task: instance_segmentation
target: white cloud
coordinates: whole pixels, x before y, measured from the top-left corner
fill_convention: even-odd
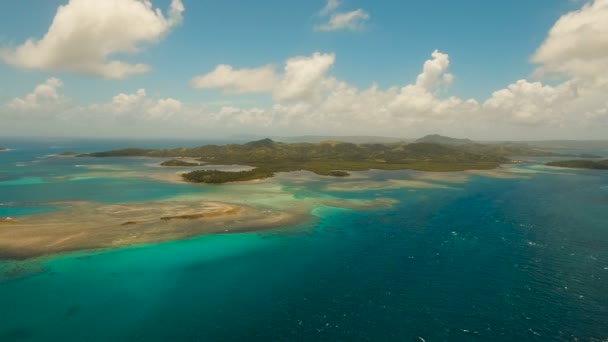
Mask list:
[[[145,89],[138,89],[135,93],[129,94],[121,93],[113,97],[110,104],[94,105],[89,108],[93,111],[103,112],[128,121],[144,122],[148,121],[167,120],[172,118],[176,115],[179,115],[184,107],[181,101],[171,98],[152,99],[148,97]]]
[[[0,125],[0,132],[7,127],[28,127],[27,132],[37,129],[45,133],[51,129],[61,132],[86,132],[90,134],[164,136],[199,136],[203,134],[236,134],[293,135],[312,134],[345,135],[356,134],[413,137],[434,133],[490,139],[571,138],[605,138],[608,127],[608,69],[601,66],[608,53],[600,42],[596,51],[585,52],[586,40],[599,38],[587,37],[603,25],[604,15],[591,15],[589,11],[604,14],[602,5],[608,0],[596,1],[577,11],[564,15],[556,24],[534,57],[542,71],[561,74],[561,81],[549,83],[522,79],[493,92],[489,98],[480,101],[446,95],[455,78],[450,72],[450,55],[436,50],[422,66],[420,74],[410,82],[382,89],[375,84],[367,88],[360,88],[332,76],[329,71],[336,61],[334,54],[317,53],[287,59],[282,70],[269,65],[253,69],[237,69],[231,66],[218,66],[213,72],[193,79],[193,85],[205,88],[218,88],[230,93],[265,92],[272,96],[276,103],[266,108],[238,105],[234,101],[219,107],[215,104],[187,105],[176,99],[150,96],[142,89],[135,92],[118,94],[107,103],[79,107],[58,92],[62,82],[52,78],[30,93],[0,106],[0,119],[12,120],[8,125]],[[585,24],[563,36],[556,33],[563,22],[583,20]],[[56,119],[43,121],[25,114],[40,111],[44,108],[57,108],[46,112],[56,115]],[[586,60],[594,72],[579,68],[573,61]],[[580,50],[565,49],[571,44],[580,44]],[[578,34],[580,39],[570,37]]]
[[[62,87],[63,83],[58,78],[50,78],[43,83],[36,86],[32,92],[22,97],[17,97],[10,101],[7,105],[10,109],[23,112],[28,111],[37,111],[41,110],[48,111],[68,103],[69,99],[58,93],[58,89]]]
[[[258,127],[282,132],[315,133],[347,132],[351,134],[392,134],[403,135],[406,131],[414,132],[431,124],[455,122],[478,114],[480,106],[475,100],[464,100],[454,97],[440,98],[434,93],[442,86],[448,86],[453,76],[448,72],[449,56],[436,50],[425,64],[416,82],[399,88],[393,87],[383,90],[374,85],[367,90],[360,90],[356,87],[327,75],[327,71],[335,61],[335,56],[318,54],[308,57],[296,57],[287,61],[284,73],[279,77],[281,81],[273,93],[277,103],[270,109],[258,109],[250,110],[232,107],[222,109],[219,121],[226,123],[232,127],[246,123],[248,128]]]
[[[286,63],[284,72],[278,85],[274,92],[275,99],[280,100],[292,100],[311,99],[317,97],[321,90],[320,88],[325,75],[335,62],[335,54],[324,54],[317,52],[309,57],[296,57],[288,59]]]
[[[362,29],[367,21],[370,19],[370,15],[365,11],[361,9],[357,9],[349,12],[339,13],[332,14],[327,23],[315,26],[315,29],[321,31],[328,31],[349,30],[353,31]]]
[[[362,9],[358,9],[346,12],[337,12],[338,7],[342,4],[340,0],[328,0],[325,6],[319,13],[320,17],[325,17],[329,16],[327,23],[317,25],[313,28],[318,31],[330,31],[349,30],[354,31],[362,29],[367,21],[370,19],[370,15]]]
[[[443,85],[449,86],[453,81],[453,75],[446,72],[450,64],[448,55],[435,50],[432,54],[432,59],[425,61],[423,68],[423,72],[417,77],[416,86],[420,87],[429,91],[432,91]]]
[[[532,57],[532,61],[541,65],[537,71],[537,75],[543,75],[549,73],[559,73],[579,80],[608,82],[608,0],[596,0],[583,6],[580,10],[569,13],[560,18],[551,29],[548,36]]]
[[[155,9],[149,0],[70,0],[67,4],[59,7],[48,31],[41,39],[29,39],[23,44],[14,48],[0,50],[0,57],[4,62],[21,68],[57,71],[67,71],[98,76],[105,78],[120,79],[135,74],[147,72],[151,67],[141,63],[132,64],[112,58],[115,54],[135,54],[139,52],[142,44],[157,42],[168,33],[170,29],[181,22],[184,9],[181,0],[172,0],[167,18],[159,9]]]
[[[197,88],[208,89],[212,88],[221,89],[228,93],[271,93],[276,100],[293,100],[310,99],[318,95],[325,75],[335,62],[335,55],[316,52],[310,56],[300,56],[291,58],[286,61],[283,72],[279,74],[274,67],[269,65],[251,69],[237,69],[228,65],[219,65],[211,73],[195,77],[190,84]]]
[[[544,85],[540,82],[529,82],[525,80],[520,80],[515,83],[510,85],[506,88],[494,92],[490,98],[483,105],[486,111],[494,114],[497,119],[508,120],[518,123],[527,124],[559,124],[567,114],[567,104],[576,97],[575,89],[571,88],[569,83],[564,83],[556,87]]]
[[[231,65],[218,65],[215,70],[205,75],[199,76],[194,78],[191,83],[194,88],[209,89],[218,88],[223,90],[228,93],[248,93],[271,92],[278,82],[278,77],[274,66],[269,65],[252,69],[243,69],[235,70]]]
[[[564,127],[571,126],[591,126],[595,122],[605,125],[605,121],[599,120],[608,90],[608,0],[596,0],[582,6],[580,10],[565,14],[556,22],[549,32],[548,36],[532,57],[532,61],[540,65],[535,72],[536,77],[543,77],[549,74],[556,74],[562,78],[562,82],[556,85],[550,85],[522,80],[494,92],[484,104],[484,110],[497,118],[528,125]]]
[[[325,6],[319,13],[319,15],[324,16],[326,16],[332,13],[333,12],[340,6],[341,2],[340,0],[327,0],[327,2]]]

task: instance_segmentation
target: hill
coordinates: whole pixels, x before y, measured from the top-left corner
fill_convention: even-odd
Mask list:
[[[447,145],[459,145],[474,144],[475,142],[469,139],[461,139],[453,138],[436,134],[431,134],[416,140],[417,143],[433,143]]]
[[[585,160],[570,160],[550,162],[545,165],[558,167],[571,168],[591,169],[608,170],[608,159],[599,161]]]
[[[531,141],[525,142],[529,145],[534,146],[539,148],[557,150],[589,150],[604,151],[608,151],[608,140],[548,140],[546,141]]]
[[[294,137],[273,137],[273,140],[280,142],[291,143],[318,143],[326,141],[336,141],[360,144],[376,144],[378,143],[383,144],[398,143],[411,142],[414,140],[393,137],[371,136],[296,136]]]
[[[208,145],[191,148],[161,149],[139,149],[131,148],[87,154],[81,156],[98,157],[129,157],[140,156],[170,158],[190,157],[204,163],[221,164],[237,164],[253,166],[253,170],[240,172],[196,171],[182,175],[185,180],[193,182],[220,183],[271,177],[277,172],[304,170],[327,176],[347,176],[347,171],[357,171],[373,169],[393,170],[408,169],[427,171],[459,171],[475,169],[492,169],[503,163],[511,162],[507,156],[544,155],[555,155],[519,145],[488,145],[480,144],[450,145],[426,142],[383,144],[358,144],[335,141],[329,141],[315,144],[309,143],[280,143],[267,138],[243,144]],[[163,165],[180,166],[173,159]]]

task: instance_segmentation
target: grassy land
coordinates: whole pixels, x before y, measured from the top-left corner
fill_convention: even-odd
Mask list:
[[[87,155],[97,157],[141,156],[175,158],[186,157],[195,158],[203,163],[224,164],[236,164],[252,166],[253,170],[237,172],[224,172],[215,170],[195,171],[184,175],[184,179],[191,182],[222,183],[272,177],[276,173],[303,170],[310,171],[320,175],[341,177],[349,175],[347,171],[361,171],[373,169],[388,170],[397,170],[408,169],[426,171],[460,171],[476,169],[492,169],[503,163],[510,162],[509,155],[527,156],[555,155],[518,144],[487,144],[465,143],[455,146],[435,143],[355,144],[331,141],[316,144],[308,143],[277,143],[267,138],[245,144],[211,145],[189,148],[147,150],[143,149],[127,149],[94,153]],[[186,162],[173,159],[162,164],[166,166],[197,166]]]
[[[229,172],[214,170],[203,170],[190,172],[182,175],[184,179],[189,182],[200,183],[210,183],[215,184],[268,178],[273,177],[275,173],[281,172],[302,171],[309,171],[322,176],[344,177],[351,175],[343,170],[354,171],[366,171],[371,169],[386,170],[402,170],[407,169],[425,171],[434,171],[438,172],[491,169],[495,168],[500,164],[492,162],[456,163],[446,162],[420,161],[401,164],[392,164],[372,162],[326,161],[313,161],[315,162],[293,163],[283,163],[256,165],[249,165],[257,167],[249,171]]]
[[[560,167],[569,168],[595,169],[608,170],[608,159],[599,161],[585,160],[572,160],[560,161],[550,162],[545,165]]]
[[[184,167],[199,166],[202,164],[200,163],[196,163],[184,161],[182,160],[173,159],[161,163],[160,165],[162,166],[171,167]]]
[[[189,182],[198,183],[203,183],[218,184],[232,182],[269,178],[274,176],[274,172],[258,168],[251,169],[253,170],[234,172],[229,172],[214,170],[201,170],[195,171],[182,175],[183,179]]]

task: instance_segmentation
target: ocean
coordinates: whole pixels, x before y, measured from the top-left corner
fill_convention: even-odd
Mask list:
[[[608,341],[608,171],[554,169],[532,162],[509,166],[505,172],[432,174],[410,171],[372,171],[355,173],[353,179],[339,180],[302,173],[283,174],[252,189],[248,195],[254,203],[259,189],[271,186],[295,202],[307,199],[362,200],[391,199],[392,206],[364,209],[316,204],[310,211],[312,219],[296,226],[241,234],[209,235],[186,240],[108,250],[82,251],[23,261],[0,260],[0,341],[466,341]],[[221,196],[246,185],[212,186],[172,183],[135,176],[137,172],[151,171],[156,160],[136,158],[62,158],[55,155],[65,151],[83,152],[130,146],[143,147],[178,146],[186,142],[73,141],[20,140],[0,142],[12,150],[0,153],[0,217],[17,217],[60,210],[49,201],[82,200],[104,203],[133,203],[191,196]]]

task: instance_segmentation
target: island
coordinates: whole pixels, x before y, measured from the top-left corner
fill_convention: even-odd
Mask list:
[[[604,170],[608,170],[608,159],[599,161],[585,160],[569,160],[549,162],[545,164],[549,166],[567,168],[591,169]]]
[[[591,154],[584,153],[577,156],[580,158],[585,158],[598,159],[602,158],[602,156]]]
[[[0,147],[0,152],[7,151],[8,151],[8,148],[2,147]]]
[[[326,141],[318,143],[281,143],[268,138],[243,144],[209,145],[190,148],[162,149],[147,149],[131,148],[86,154],[81,156],[96,157],[141,157],[174,158],[160,164],[164,166],[196,166],[196,163],[186,162],[176,158],[189,158],[205,164],[226,165],[234,164],[252,166],[251,170],[235,172],[229,172],[214,170],[198,170],[182,174],[184,181],[195,183],[210,183],[215,184],[268,178],[273,177],[275,173],[306,170],[322,176],[344,177],[349,175],[348,171],[363,171],[372,169],[387,170],[401,170],[406,169],[437,172],[494,169],[501,164],[513,162],[509,156],[556,156],[557,154],[536,149],[524,144],[480,144],[467,139],[454,140],[451,138],[433,135],[411,143],[402,142],[394,143],[365,143],[359,144],[335,141]]]
[[[423,137],[416,140],[416,142],[421,143],[434,143],[446,145],[459,145],[474,144],[474,141],[467,139],[463,139],[448,137],[436,134],[432,134]]]
[[[175,159],[171,159],[160,164],[161,166],[170,167],[184,167],[199,166],[203,164],[199,162],[191,162],[183,160]]]
[[[0,217],[0,259],[9,260],[22,260],[46,255],[72,251],[113,248],[132,245],[184,239],[201,235],[231,232],[242,232],[280,227],[302,221],[306,217],[304,213],[286,211],[282,212],[265,210],[239,204],[206,201],[164,201],[145,203],[119,204],[108,204],[80,201],[52,203],[63,210],[37,215],[24,216],[17,219]]]
[[[23,260],[61,253],[85,250],[102,250],[137,245],[187,239],[203,235],[247,232],[282,228],[315,221],[316,217],[309,213],[318,205],[339,207],[360,210],[368,210],[390,207],[394,200],[380,198],[371,200],[323,198],[296,198],[281,195],[271,188],[265,192],[255,192],[243,199],[243,193],[220,192],[211,199],[206,195],[148,202],[112,204],[84,201],[49,202],[43,204],[55,206],[61,210],[15,218],[0,218],[0,260]],[[280,201],[256,202],[255,197],[278,196],[284,199]]]
[[[66,152],[62,152],[59,156],[64,157],[74,157],[80,154],[78,154],[78,153],[70,151],[64,151]]]

